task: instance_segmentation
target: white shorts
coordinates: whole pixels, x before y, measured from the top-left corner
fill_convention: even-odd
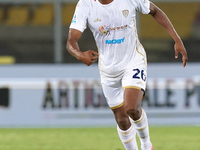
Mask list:
[[[113,109],[119,108],[119,107],[123,105],[124,99],[124,89],[127,88],[133,88],[145,91],[146,86],[147,74],[147,69],[146,60],[142,59],[141,60],[137,61],[137,65],[130,65],[121,75],[116,78],[109,78],[101,76],[101,82],[104,94],[107,100],[107,102],[110,108]]]

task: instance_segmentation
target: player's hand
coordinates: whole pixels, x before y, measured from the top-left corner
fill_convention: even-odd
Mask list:
[[[82,52],[79,58],[78,59],[88,66],[89,66],[95,62],[97,61],[99,54],[96,52],[92,50],[87,50],[89,51]]]
[[[185,67],[187,63],[188,59],[187,52],[181,40],[180,40],[176,42],[174,46],[175,52],[175,58],[178,58],[178,53],[181,53],[182,55],[183,67]]]

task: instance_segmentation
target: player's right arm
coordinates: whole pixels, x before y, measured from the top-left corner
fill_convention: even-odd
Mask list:
[[[80,38],[82,34],[82,32],[78,30],[71,28],[69,30],[68,36],[67,43],[66,45],[67,49],[71,55],[75,57],[79,60],[81,61],[88,66],[95,62],[96,60],[97,62],[98,56],[99,54],[96,52],[92,50],[89,50],[84,52],[80,51],[78,43],[78,41]]]

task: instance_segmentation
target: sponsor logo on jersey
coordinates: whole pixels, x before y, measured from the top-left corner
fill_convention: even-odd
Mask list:
[[[129,14],[129,10],[123,10],[122,13],[125,18],[127,18]]]
[[[76,13],[73,18],[72,23],[76,23]]]
[[[124,42],[125,37],[121,39],[120,39],[106,40],[106,44],[120,44]]]
[[[95,22],[101,22],[101,19],[98,18],[93,21]]]
[[[102,35],[109,35],[110,33],[110,28],[107,26],[101,26],[100,28],[99,26],[99,30],[101,34]]]
[[[111,34],[111,31],[123,30],[127,28],[129,26],[127,25],[126,25],[118,27],[110,28],[111,27],[104,25],[106,26],[103,26],[99,27],[99,30],[101,35],[106,35],[104,36],[109,35]]]

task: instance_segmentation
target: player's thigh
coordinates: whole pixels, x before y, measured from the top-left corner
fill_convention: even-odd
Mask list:
[[[138,111],[136,110],[140,109],[142,101],[142,100],[144,93],[143,91],[135,88],[125,88],[124,93],[124,104],[128,112],[128,110],[134,110]]]
[[[103,92],[106,98],[108,104],[111,109],[115,109],[118,108],[123,105],[123,101],[124,91],[122,87],[121,80],[110,81],[108,80],[103,80],[101,81]]]
[[[124,105],[124,91],[122,87],[121,80],[120,78],[120,80],[112,81],[106,81],[102,82],[102,86],[104,94],[106,98],[107,102],[109,106],[113,112],[114,113],[115,119],[119,127],[123,130],[127,130],[130,126],[131,125],[128,114],[127,115],[126,109]]]

